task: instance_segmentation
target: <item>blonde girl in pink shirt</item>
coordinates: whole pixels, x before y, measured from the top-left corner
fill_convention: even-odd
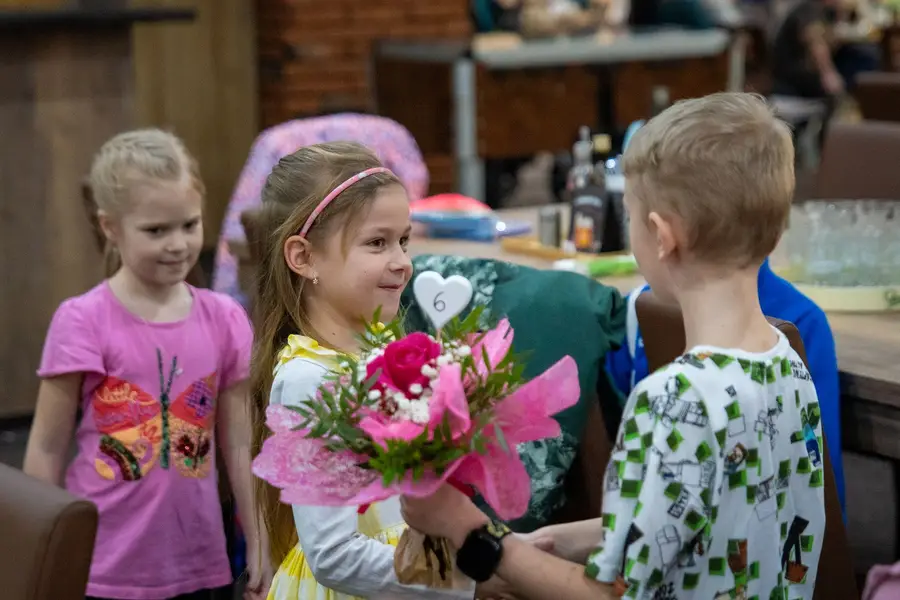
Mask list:
[[[84,294],[65,300],[56,311],[49,328],[38,373],[41,383],[24,468],[30,475],[61,486],[97,504],[100,518],[87,592],[90,598],[125,600],[205,600],[231,580],[218,488],[216,449],[220,448],[252,550],[259,544],[253,515],[249,449],[250,433],[247,384],[252,333],[243,309],[227,296],[188,285],[184,279],[195,264],[203,241],[202,214],[204,191],[196,163],[178,138],[162,131],[149,129],[119,134],[107,142],[95,157],[89,178],[105,240],[109,278]],[[264,597],[272,574],[266,557],[251,552],[247,599]],[[68,462],[73,436],[78,448],[75,458]]]

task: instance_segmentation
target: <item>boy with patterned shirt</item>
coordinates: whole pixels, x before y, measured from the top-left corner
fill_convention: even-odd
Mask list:
[[[682,308],[688,350],[682,357],[637,384],[628,401],[607,473],[602,518],[545,528],[525,540],[508,536],[500,541],[496,572],[520,597],[544,599],[631,598],[650,600],[812,598],[825,524],[820,414],[814,386],[804,364],[783,335],[765,320],[757,294],[757,272],[786,227],[794,186],[792,134],[758,95],[726,93],[680,102],[658,115],[636,134],[625,155],[626,195],[634,255],[655,294],[677,301]],[[423,532],[449,538],[458,549],[458,564],[470,564],[467,555],[488,519],[450,487],[427,499],[404,499],[404,514],[409,525]],[[528,545],[529,540],[554,549],[555,559]]]
[[[821,418],[808,371],[780,332],[774,347],[765,353],[700,345],[640,383],[629,401],[607,474],[603,509],[604,543],[588,557],[586,574],[604,582],[618,579],[626,597],[671,599],[690,598],[781,598],[779,590],[787,591],[787,598],[811,598],[824,528],[823,472],[820,450]]]

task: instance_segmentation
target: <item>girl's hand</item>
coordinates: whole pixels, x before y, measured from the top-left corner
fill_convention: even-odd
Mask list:
[[[488,517],[472,503],[471,499],[449,484],[443,484],[431,497],[421,498],[401,496],[401,512],[406,523],[412,528],[427,535],[446,538],[457,548],[462,546],[468,534],[489,522]]]
[[[268,556],[260,557],[257,550],[248,550],[248,581],[243,596],[244,600],[266,600],[274,575]]]

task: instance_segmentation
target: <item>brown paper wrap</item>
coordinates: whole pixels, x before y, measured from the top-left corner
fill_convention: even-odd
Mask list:
[[[446,539],[430,537],[411,529],[406,529],[401,536],[394,555],[394,566],[399,582],[406,585],[423,585],[431,588],[444,589],[470,589],[471,581],[456,569],[455,553]]]

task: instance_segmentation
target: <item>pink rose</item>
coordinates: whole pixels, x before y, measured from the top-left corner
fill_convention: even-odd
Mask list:
[[[401,392],[406,395],[410,395],[410,387],[415,384],[420,384],[423,388],[428,385],[429,378],[422,374],[422,367],[434,361],[442,352],[442,347],[425,333],[417,332],[391,343],[386,346],[382,355],[378,357],[367,365],[367,377],[371,377],[377,371],[382,370],[376,384],[376,388],[390,388]]]

